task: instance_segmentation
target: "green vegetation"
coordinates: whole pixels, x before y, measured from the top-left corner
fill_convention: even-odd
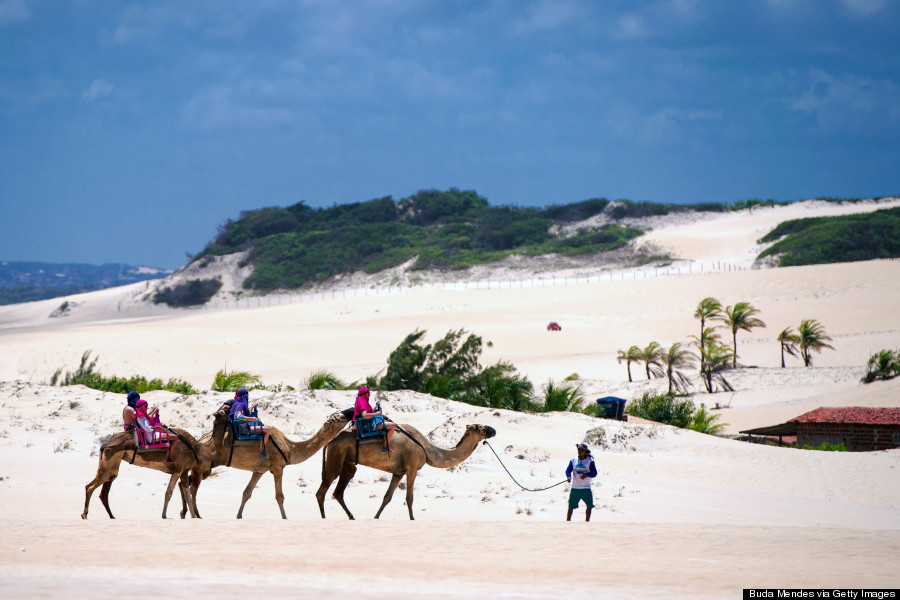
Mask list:
[[[582,412],[582,407],[584,400],[584,396],[579,387],[574,385],[556,385],[551,379],[545,387],[543,397],[543,402],[535,407],[537,412]]]
[[[217,279],[202,279],[192,280],[186,283],[177,285],[171,288],[167,287],[160,290],[154,295],[153,300],[155,304],[164,303],[171,307],[183,307],[203,305],[211,299],[222,286],[221,280]]]
[[[844,443],[835,444],[827,442],[824,442],[818,446],[804,445],[801,449],[808,450],[830,451],[843,452],[848,451]]]
[[[210,388],[212,391],[233,392],[240,388],[250,388],[261,383],[261,376],[245,371],[233,371],[229,372],[224,369],[220,369],[216,374]]]
[[[661,423],[673,425],[680,428],[686,428],[691,424],[694,411],[694,403],[689,400],[677,400],[674,393],[670,392],[658,394],[646,391],[640,398],[634,399],[626,405],[625,414]]]
[[[119,377],[105,377],[95,369],[99,357],[90,360],[91,350],[87,350],[83,354],[78,368],[73,372],[67,372],[62,376],[62,366],[51,377],[50,385],[82,385],[97,390],[118,393],[126,393],[133,390],[142,393],[147,391],[160,389],[182,394],[196,394],[197,392],[190,384],[179,379],[172,378],[164,382],[160,379],[156,378],[148,380],[145,376]]]
[[[303,388],[309,390],[346,390],[358,387],[355,383],[348,384],[339,379],[336,375],[327,371],[317,371],[312,373],[304,383]]]
[[[900,351],[896,352],[887,349],[883,349],[871,356],[867,363],[867,371],[863,379],[863,383],[870,383],[878,379],[887,380],[892,378],[900,374]]]
[[[782,223],[761,239],[760,243],[775,243],[759,255],[759,259],[769,256],[779,257],[779,266],[792,266],[869,260],[879,258],[900,258],[900,208],[890,208],[867,213],[833,217],[821,217],[793,220]]]
[[[242,213],[238,221],[228,221],[221,226],[215,240],[193,260],[202,260],[207,256],[249,251],[247,260],[255,270],[244,282],[244,288],[265,291],[296,288],[343,273],[359,270],[373,273],[415,258],[414,269],[456,269],[497,261],[515,253],[529,255],[589,255],[620,248],[644,231],[618,222],[623,219],[662,215],[681,212],[730,210],[725,204],[679,205],[618,201],[596,198],[572,204],[534,208],[511,206],[492,206],[475,192],[452,189],[447,191],[427,190],[396,202],[390,197],[314,210],[301,202],[286,208],[270,207]],[[563,234],[561,226],[581,221],[602,213],[608,222]]]
[[[718,435],[727,424],[718,422],[720,415],[709,413],[706,408],[705,404],[701,404],[700,408],[695,411],[691,417],[691,421],[687,428],[701,433],[705,433],[711,435]]]

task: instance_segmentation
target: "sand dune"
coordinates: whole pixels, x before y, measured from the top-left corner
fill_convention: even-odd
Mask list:
[[[741,368],[729,374],[734,393],[695,393],[693,401],[717,408],[731,431],[781,422],[819,406],[899,406],[900,381],[860,384],[866,358],[879,349],[900,347],[900,260],[782,269],[751,269],[755,240],[782,219],[878,207],[806,203],[655,227],[649,239],[682,257],[683,273],[657,274],[627,269],[566,284],[472,289],[426,286],[319,297],[269,306],[177,311],[142,306],[140,285],[74,296],[69,315],[51,317],[63,299],[0,308],[0,499],[1,503],[0,588],[8,597],[106,597],[134,578],[137,562],[162,583],[167,597],[186,598],[201,593],[232,597],[258,593],[329,598],[412,597],[455,598],[735,597],[746,587],[896,587],[895,565],[900,537],[900,450],[869,453],[823,453],[743,443],[636,420],[626,423],[573,414],[531,415],[469,406],[406,391],[382,394],[387,414],[428,434],[436,445],[452,448],[470,422],[491,425],[498,435],[453,471],[425,466],[415,484],[415,522],[408,521],[402,494],[396,494],[379,522],[371,521],[388,483],[384,474],[361,466],[345,497],[359,519],[351,522],[330,498],[322,521],[313,495],[320,482],[321,454],[285,470],[286,521],[280,520],[271,477],[263,477],[239,522],[234,519],[249,473],[221,467],[201,487],[197,501],[204,519],[181,521],[174,499],[166,522],[159,521],[166,475],[124,464],[109,496],[117,521],[109,521],[95,493],[88,521],[80,520],[85,485],[96,472],[99,439],[117,429],[124,397],[80,387],[45,386],[57,367],[73,369],[82,353],[91,348],[104,374],[180,377],[203,390],[220,367],[246,369],[296,388],[314,370],[325,369],[357,382],[383,369],[388,353],[414,328],[428,329],[430,341],[460,326],[492,342],[482,361],[509,360],[538,385],[576,373],[588,399],[611,393],[629,398],[662,385],[634,368],[631,384],[615,353],[633,344],[687,342],[699,325],[691,316],[699,299],[713,295],[728,305],[745,299],[758,307],[768,327],[738,335]],[[352,403],[352,392],[254,392],[266,420],[296,440],[310,437],[329,414]],[[512,480],[531,490],[559,483],[577,441],[591,444],[598,464],[593,521],[565,523],[566,485],[529,493]],[[166,422],[199,434],[211,427],[211,413],[229,394],[206,392],[190,397],[153,391],[144,397],[161,407]],[[812,369],[792,358],[782,370],[776,334],[806,318],[817,318],[834,338],[835,349],[816,356]],[[236,556],[252,575],[252,584],[232,576]],[[734,264],[734,270],[699,269],[702,262]],[[548,320],[560,321],[562,332],[546,332]],[[361,559],[372,566],[366,573],[352,566]]]

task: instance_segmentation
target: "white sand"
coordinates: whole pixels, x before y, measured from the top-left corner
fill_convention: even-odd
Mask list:
[[[396,494],[379,522],[372,520],[388,482],[382,473],[361,466],[345,497],[359,520],[350,522],[330,497],[322,521],[313,496],[320,480],[321,454],[285,470],[286,522],[279,518],[271,476],[263,477],[240,522],[234,519],[249,473],[220,467],[202,486],[197,500],[204,520],[180,520],[174,499],[166,522],[159,521],[166,475],[124,464],[109,497],[117,520],[109,521],[95,493],[88,522],[80,519],[85,485],[96,473],[98,437],[117,430],[123,396],[85,389],[44,386],[58,367],[75,368],[83,351],[91,349],[103,374],[179,377],[203,390],[222,367],[259,372],[266,383],[298,386],[313,371],[324,369],[355,382],[382,370],[388,353],[414,328],[427,329],[430,342],[452,328],[465,328],[492,342],[482,361],[510,360],[537,385],[577,372],[588,400],[610,393],[630,398],[664,382],[644,380],[637,364],[630,385],[615,353],[633,344],[688,342],[699,326],[692,314],[700,299],[712,295],[728,305],[744,299],[759,308],[768,328],[738,334],[740,360],[746,367],[728,375],[735,393],[696,394],[693,401],[719,407],[728,432],[778,423],[820,406],[900,406],[900,381],[860,384],[865,362],[875,350],[900,347],[900,260],[751,271],[755,241],[782,219],[876,208],[806,203],[656,227],[650,239],[684,259],[681,276],[626,270],[567,285],[468,290],[426,286],[358,296],[344,292],[256,308],[185,311],[139,308],[145,284],[75,296],[69,316],[50,318],[63,299],[0,308],[0,490],[0,589],[5,597],[109,597],[141,575],[160,581],[167,597],[186,598],[202,593],[231,597],[254,594],[334,598],[457,598],[738,597],[744,587],[897,587],[896,563],[900,537],[900,450],[871,453],[822,453],[742,443],[648,423],[599,420],[576,414],[531,415],[479,408],[405,391],[384,394],[387,413],[430,434],[437,445],[453,446],[469,422],[491,425],[498,433],[491,443],[518,482],[533,489],[559,483],[577,441],[591,442],[599,469],[592,522],[565,523],[566,486],[536,493],[519,490],[486,445],[453,471],[424,467],[415,483],[415,522],[408,521],[402,493]],[[352,392],[254,392],[267,421],[295,439],[308,438],[332,411],[352,404]],[[789,357],[789,368],[781,369],[776,334],[808,317],[818,319],[834,339],[835,350],[816,355],[813,369]],[[164,391],[144,395],[161,408],[166,421],[198,434],[210,427],[210,414],[228,394],[204,393],[187,399]],[[253,583],[236,581],[234,561],[244,562]],[[546,332],[550,319],[562,323],[562,332]],[[710,273],[716,261],[736,268]],[[367,573],[351,566],[362,559],[371,566]]]

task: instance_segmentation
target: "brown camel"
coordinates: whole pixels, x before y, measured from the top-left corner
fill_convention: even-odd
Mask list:
[[[186,431],[178,428],[168,429],[179,436],[180,441],[172,450],[173,464],[164,462],[165,450],[138,452],[134,459],[134,465],[152,469],[170,474],[170,480],[165,494],[162,518],[166,518],[167,507],[174,488],[178,482],[184,505],[191,507],[192,517],[199,517],[195,503],[190,501],[189,493],[188,473],[193,470],[199,475],[209,474],[213,460],[224,439],[228,414],[227,405],[223,405],[214,415],[214,424],[213,431],[204,443],[199,442]],[[86,485],[86,497],[82,518],[87,519],[89,503],[94,490],[102,485],[100,498],[111,519],[115,518],[111,511],[108,501],[109,490],[118,473],[122,460],[130,461],[134,455],[135,445],[133,433],[123,431],[115,434],[101,448],[97,474],[93,480]]]
[[[381,438],[360,442],[358,446],[358,463],[393,474],[381,506],[375,516],[377,520],[390,500],[401,479],[406,476],[406,500],[410,519],[413,520],[413,488],[417,472],[426,464],[439,468],[451,468],[466,460],[474,451],[480,441],[495,436],[496,432],[492,427],[484,425],[468,425],[462,438],[453,449],[446,449],[435,446],[420,432],[410,425],[399,425],[391,443],[391,454],[381,451]],[[340,476],[333,495],[351,519],[355,519],[343,500],[344,491],[357,470],[357,446],[355,431],[347,431],[338,435],[328,444],[323,452],[323,465],[322,482],[316,494],[322,517],[325,518],[324,503],[327,491],[333,481]]]
[[[284,507],[284,495],[282,489],[283,470],[286,466],[302,463],[317,452],[345,427],[349,420],[348,413],[337,412],[328,417],[320,429],[309,439],[297,442],[291,440],[275,427],[271,427],[270,435],[266,450],[267,458],[258,457],[258,447],[255,441],[252,445],[235,445],[232,452],[230,430],[214,461],[213,466],[227,465],[233,468],[252,472],[251,478],[243,493],[237,518],[241,520],[243,510],[259,480],[267,472],[271,472],[275,482],[275,496],[283,519],[287,519]],[[190,497],[196,503],[196,493],[199,479],[192,473]],[[229,455],[232,459],[229,465]]]

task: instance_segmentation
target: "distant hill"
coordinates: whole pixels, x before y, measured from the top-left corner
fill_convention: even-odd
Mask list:
[[[117,263],[98,265],[75,263],[57,263],[13,261],[0,261],[0,305],[4,305],[45,299],[119,286],[146,280],[164,278],[175,272],[170,270]]]
[[[239,220],[229,220],[220,226],[217,237],[176,276],[154,291],[151,301],[175,307],[203,305],[224,288],[232,293],[303,289],[354,273],[373,275],[402,265],[404,272],[445,272],[502,263],[508,259],[541,262],[547,269],[547,258],[586,266],[664,264],[672,258],[651,247],[635,251],[631,242],[652,228],[673,222],[706,218],[711,214],[791,204],[787,202],[752,199],[730,203],[670,204],[594,198],[570,204],[539,207],[493,206],[475,191],[454,189],[445,191],[425,190],[397,201],[390,197],[315,209],[302,202],[286,207],[270,207],[241,212]],[[818,198],[835,204],[854,203],[864,199]]]
[[[772,256],[780,267],[859,261],[888,258],[900,258],[900,208],[878,210],[874,212],[834,217],[819,217],[785,221],[761,239],[759,243],[774,243],[760,254],[760,259]]]
[[[452,270],[499,261],[513,254],[528,256],[554,255],[567,256],[589,256],[621,248],[646,230],[628,223],[632,220],[691,212],[725,212],[731,209],[723,204],[676,205],[595,198],[576,203],[543,207],[490,206],[485,198],[472,191],[453,189],[445,191],[425,190],[396,202],[390,197],[314,210],[301,202],[286,208],[272,207],[242,213],[239,220],[226,222],[213,242],[194,259],[194,264],[209,257],[249,251],[247,260],[254,272],[243,282],[245,289],[263,291],[297,288],[342,274],[357,271],[373,273],[416,259],[412,269]]]

